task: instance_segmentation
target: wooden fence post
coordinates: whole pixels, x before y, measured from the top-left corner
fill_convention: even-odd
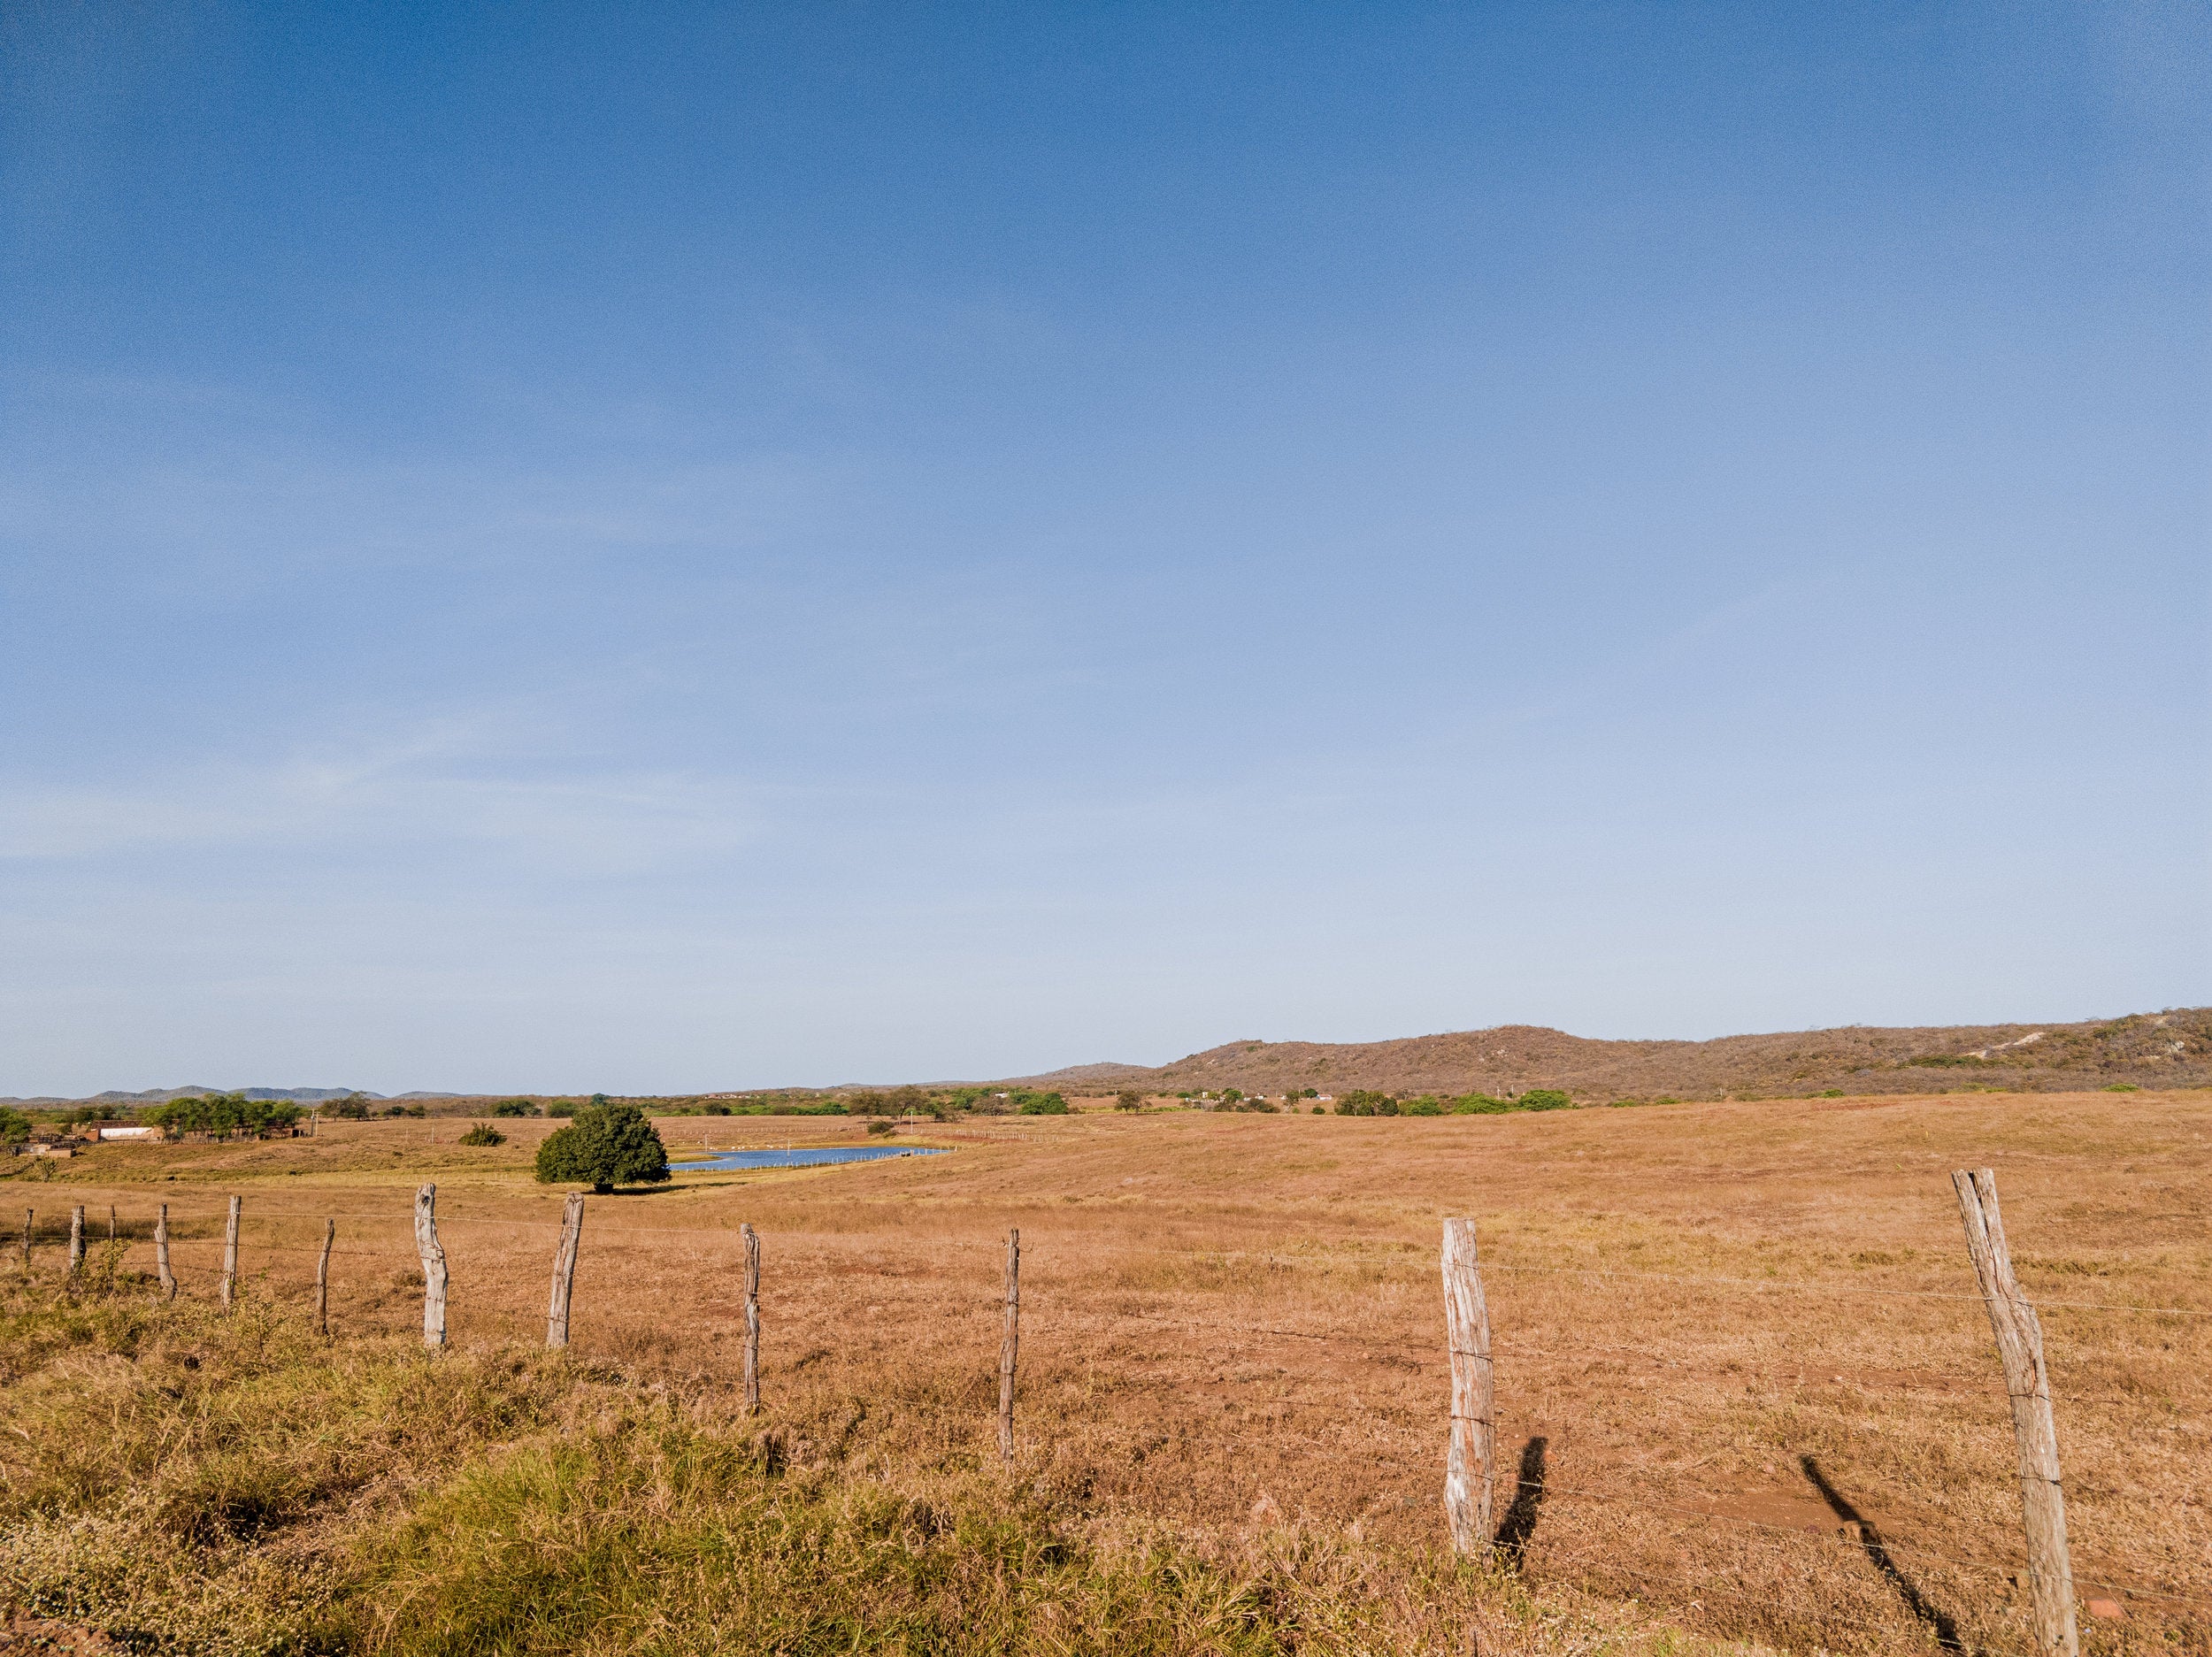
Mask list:
[[[436,1351],[445,1345],[446,1307],[449,1279],[446,1256],[437,1235],[434,1216],[435,1184],[426,1184],[417,1193],[414,1213],[414,1231],[425,1280],[424,1343],[427,1349]]]
[[[316,1275],[316,1315],[319,1335],[327,1336],[328,1271],[334,1240],[335,1226],[334,1216],[326,1217],[325,1238],[319,1255]]]
[[[553,1269],[546,1340],[548,1349],[560,1349],[568,1345],[573,1280],[579,1255],[585,1199],[581,1193],[572,1193],[565,1199],[561,1232]]]
[[[1495,1425],[1493,1367],[1486,1300],[1480,1278],[1475,1227],[1471,1219],[1448,1218],[1444,1221],[1441,1263],[1451,1384],[1448,1448],[1443,1500],[1455,1553],[1480,1557],[1492,1546]]]
[[[165,1301],[174,1301],[178,1286],[171,1265],[166,1203],[159,1205],[154,1236],[157,1278]]]
[[[32,1208],[27,1208],[22,1243],[22,1262],[27,1270],[31,1266],[35,1226],[35,1211]]]
[[[117,1209],[114,1204],[111,1204],[108,1231],[108,1240],[111,1245],[118,1240],[118,1228]]]
[[[2040,1653],[2078,1657],[2078,1641],[2056,1437],[2039,1319],[2016,1281],[2001,1224],[1993,1171],[1957,1170],[1953,1175],[1969,1247],[2002,1362],[2015,1427],[2024,1508],[2035,1638]]]
[[[745,1331],[742,1362],[742,1378],[745,1409],[749,1415],[757,1413],[760,1408],[759,1346],[761,1323],[759,1308],[760,1252],[759,1237],[749,1222],[741,1224],[741,1236],[744,1252]]]
[[[85,1256],[85,1205],[79,1204],[73,1207],[69,1242],[68,1273],[73,1279],[81,1274]]]
[[[1000,1369],[998,1439],[1002,1460],[1010,1461],[1014,1455],[1013,1410],[1019,1328],[1019,1230],[1010,1229],[1006,1249],[1005,1293]]]
[[[219,1296],[220,1306],[225,1312],[231,1309],[234,1299],[237,1268],[241,1216],[242,1199],[234,1194],[228,1201]]]

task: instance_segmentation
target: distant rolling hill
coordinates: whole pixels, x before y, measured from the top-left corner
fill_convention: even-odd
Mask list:
[[[236,1091],[248,1099],[265,1101],[282,1100],[308,1104],[350,1096],[357,1089],[303,1087],[284,1089],[259,1087],[228,1089],[191,1085],[183,1086],[131,1092],[111,1090],[81,1098],[43,1096],[26,1098],[0,1098],[0,1104],[41,1106],[100,1104],[131,1106],[163,1103],[177,1098],[204,1096]],[[359,1096],[373,1101],[384,1096],[363,1091]]]
[[[2025,1091],[2071,1091],[2124,1084],[2166,1088],[2212,1085],[2212,1009],[2199,1008],[2076,1023],[1900,1028],[1854,1026],[1809,1032],[1732,1036],[1700,1041],[1592,1039],[1540,1026],[1513,1025],[1357,1044],[1249,1040],[1230,1042],[1158,1067],[1097,1062],[1010,1080],[1008,1084],[1103,1093],[1128,1086],[1156,1093],[1234,1086],[1249,1093],[1363,1088],[1395,1093],[1517,1093],[1532,1087],[1561,1088],[1586,1101],[1621,1098],[1814,1095],[1835,1088],[1852,1094],[1924,1093],[1977,1085]]]

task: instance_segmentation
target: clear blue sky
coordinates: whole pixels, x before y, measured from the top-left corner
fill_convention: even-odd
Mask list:
[[[180,1084],[637,1090],[1004,1074],[1106,1057],[1156,1062],[1237,1036],[1353,1040],[1521,1021],[1609,1037],[2096,1015],[2211,1000],[2208,14],[2187,5],[141,6],[22,3],[0,23],[0,1093]]]

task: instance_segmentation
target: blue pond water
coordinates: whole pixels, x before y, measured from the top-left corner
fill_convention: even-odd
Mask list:
[[[872,1161],[895,1157],[946,1154],[941,1147],[816,1147],[737,1150],[718,1153],[707,1159],[672,1163],[672,1171],[679,1173],[715,1170],[795,1167]]]

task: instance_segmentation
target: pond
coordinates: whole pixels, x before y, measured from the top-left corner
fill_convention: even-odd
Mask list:
[[[882,1160],[887,1158],[947,1154],[943,1148],[912,1146],[874,1146],[867,1147],[815,1147],[732,1150],[716,1153],[705,1159],[671,1162],[672,1173],[739,1169],[799,1167]]]

